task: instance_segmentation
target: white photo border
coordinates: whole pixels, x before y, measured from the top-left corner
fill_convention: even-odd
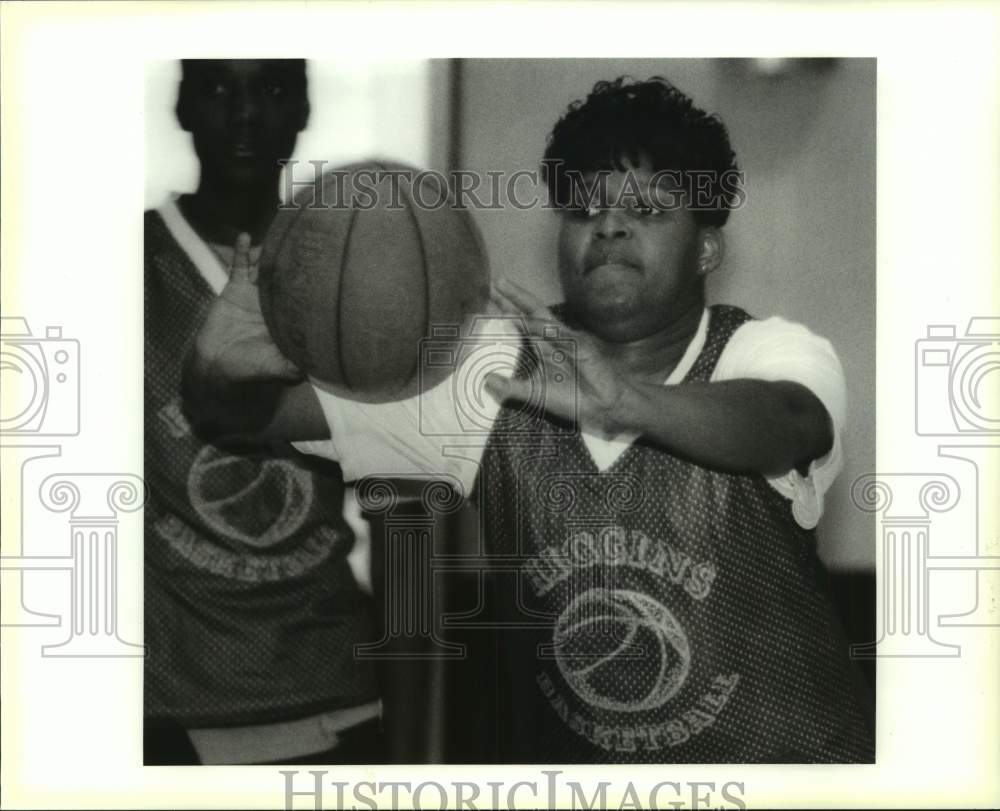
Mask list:
[[[972,318],[996,318],[1000,248],[1000,6],[996,3],[676,3],[590,3],[135,3],[3,3],[2,314],[27,318],[35,335],[58,325],[63,340],[80,342],[79,401],[87,406],[85,429],[41,440],[3,447],[3,556],[16,556],[29,499],[14,493],[27,455],[60,455],[64,470],[121,472],[123,478],[142,472],[142,230],[144,167],[143,141],[144,67],[146,60],[204,56],[362,57],[601,56],[623,57],[860,56],[878,59],[878,310],[877,475],[947,475],[955,469],[941,461],[965,439],[917,435],[914,427],[916,343],[935,325],[954,325],[961,336]],[[987,806],[1000,804],[1000,779],[995,768],[1000,716],[996,675],[1000,670],[1000,628],[957,622],[934,634],[960,649],[960,656],[915,658],[911,651],[878,662],[878,752],[875,766],[738,766],[562,767],[561,784],[577,778],[591,795],[599,780],[613,781],[607,797],[615,808],[628,781],[644,796],[662,781],[739,783],[747,807]],[[284,808],[285,780],[278,767],[145,768],[141,764],[141,658],[52,658],[39,651],[58,639],[40,619],[37,627],[2,628],[2,778],[4,803],[12,807],[143,808]],[[546,780],[540,768],[487,766],[379,767],[328,768],[325,781],[472,781],[490,796],[486,781]],[[125,644],[142,640],[141,513],[124,510],[117,526],[119,545],[118,635]],[[951,513],[947,530],[984,541],[996,537],[996,461],[982,467]],[[968,580],[957,573],[937,578],[935,603],[969,608]],[[5,570],[4,577],[33,578],[33,587],[67,591],[68,575]],[[979,601],[998,599],[997,571],[984,570],[979,578]],[[6,587],[2,598],[5,621],[22,609]],[[543,800],[522,791],[517,803],[530,807]],[[993,433],[975,446],[989,449],[999,442]],[[313,808],[311,797],[299,796],[294,807]]]

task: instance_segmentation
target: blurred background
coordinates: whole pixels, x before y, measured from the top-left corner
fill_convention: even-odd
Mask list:
[[[309,61],[307,66],[311,112],[308,128],[299,135],[293,161],[324,160],[336,165],[370,155],[391,156],[423,167],[434,160],[431,144],[447,142],[447,134],[436,129],[448,123],[443,110],[439,110],[433,99],[440,98],[440,87],[447,87],[450,68],[448,60],[352,61]],[[166,200],[171,193],[194,191],[198,180],[198,166],[188,133],[181,130],[173,113],[181,71],[178,60],[147,63],[146,77],[145,136],[146,171],[145,206],[152,209]],[[311,177],[312,166],[296,167],[295,180]]]
[[[611,60],[589,59],[465,59],[386,62],[309,61],[311,121],[298,143],[295,159],[342,163],[370,156],[389,157],[430,169],[513,172],[538,168],[548,132],[570,102],[584,97],[596,81],[626,74],[639,79],[662,75],[726,123],[745,181],[747,201],[725,226],[726,256],[722,269],[710,277],[709,301],[739,305],[758,317],[778,315],[803,323],[832,342],[843,364],[850,394],[844,470],[828,495],[825,514],[818,530],[820,549],[842,617],[853,642],[874,641],[875,516],[852,507],[849,488],[860,475],[875,471],[876,63],[874,59]],[[467,647],[464,658],[420,658],[427,641],[384,626],[384,664],[382,671],[387,717],[397,762],[490,762],[489,703],[498,686],[488,636],[440,623],[440,614],[480,609],[483,584],[471,574],[429,575],[429,559],[406,570],[429,578],[435,597],[434,634]],[[554,303],[559,297],[555,263],[555,214],[507,208],[475,211],[489,251],[493,274],[512,277]],[[404,574],[387,569],[385,547],[392,542],[391,522],[404,519],[433,527],[425,556],[472,553],[478,541],[478,522],[470,507],[446,516],[424,516],[417,497],[392,516],[362,516],[355,501],[350,509],[360,538],[354,561],[360,577],[373,581],[377,600],[388,600]],[[198,173],[188,135],[179,129],[173,115],[179,65],[152,62],[147,72],[146,159],[146,207],[158,206],[170,193],[194,190]],[[864,671],[874,687],[874,664],[866,662]],[[303,164],[296,179],[308,178],[312,168]]]

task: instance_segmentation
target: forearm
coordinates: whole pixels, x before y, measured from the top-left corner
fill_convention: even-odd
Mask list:
[[[608,415],[607,424],[616,432],[633,431],[674,453],[708,467],[733,472],[755,472],[767,475],[779,475],[795,468],[806,470],[809,462],[826,454],[832,446],[832,427],[824,405],[809,390],[797,383],[739,379],[726,381],[668,386],[640,383],[628,385]]]
[[[199,433],[212,438],[237,436],[248,437],[262,432],[274,417],[284,384],[279,381],[230,381],[213,374],[198,363],[197,357],[193,353],[184,364],[182,380],[182,394],[185,414]]]

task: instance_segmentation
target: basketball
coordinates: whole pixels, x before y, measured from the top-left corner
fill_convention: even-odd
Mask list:
[[[489,294],[489,270],[484,244],[470,213],[455,207],[443,176],[399,164],[371,161],[325,172],[278,212],[264,240],[258,275],[261,308],[267,327],[278,348],[307,374],[339,396],[363,402],[387,402],[407,398],[442,381],[454,369],[450,362],[470,315],[483,311]],[[423,341],[433,338],[433,352]]]

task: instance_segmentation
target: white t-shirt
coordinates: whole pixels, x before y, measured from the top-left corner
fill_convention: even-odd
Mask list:
[[[488,435],[501,407],[481,387],[486,371],[511,374],[521,340],[515,318],[479,318],[473,325],[459,357],[453,361],[457,372],[421,395],[395,403],[367,404],[344,399],[313,383],[331,432],[332,440],[296,443],[299,450],[339,461],[347,482],[367,476],[406,478],[449,477],[466,495],[471,492]],[[846,417],[846,388],[842,367],[830,343],[801,325],[777,317],[748,322],[737,329],[723,351],[711,377],[712,382],[744,378],[797,382],[812,391],[826,407],[833,424],[834,441],[830,453],[812,463],[806,476],[793,469],[784,475],[766,478],[770,485],[791,501],[794,519],[805,529],[813,528],[821,518],[825,493],[843,466],[841,440]],[[582,424],[582,437],[598,469],[606,470],[639,435],[628,433],[605,439]],[[705,344],[709,316],[706,308],[694,337],[664,385],[674,385],[687,374]]]

